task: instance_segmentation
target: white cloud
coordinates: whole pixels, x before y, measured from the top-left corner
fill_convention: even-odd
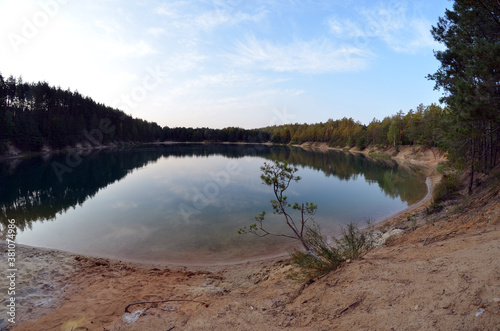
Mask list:
[[[268,13],[263,10],[257,10],[254,14],[245,13],[240,11],[234,12],[227,10],[225,6],[215,6],[219,9],[205,10],[197,10],[192,3],[176,2],[175,3],[163,4],[155,9],[155,13],[159,15],[168,17],[167,25],[176,29],[182,30],[185,33],[196,33],[202,31],[209,31],[224,25],[231,26],[246,21],[251,21],[256,22],[262,19]]]
[[[211,74],[203,74],[193,79],[187,79],[183,81],[177,81],[173,82],[175,85],[168,90],[168,94],[173,97],[185,97],[189,95],[196,96],[196,95],[209,94],[212,96],[218,96],[222,94],[235,95],[239,94],[242,88],[243,89],[249,88],[253,90],[261,88],[264,88],[291,80],[288,78],[274,78],[251,74],[251,73],[230,71],[226,72],[223,72]],[[296,90],[294,95],[297,95]]]
[[[332,18],[331,17],[328,21],[328,24],[330,29],[332,33],[336,35],[340,35],[344,32],[344,28],[343,23],[336,19]]]
[[[187,3],[183,1],[175,1],[177,2],[173,2],[163,3],[159,6],[154,9],[155,13],[160,15],[165,16],[172,18],[177,18],[180,16],[179,12],[179,8],[187,5]]]
[[[236,54],[233,58],[237,64],[254,66],[259,69],[263,69],[282,72],[320,73],[331,72],[357,71],[365,68],[367,64],[367,58],[370,54],[364,50],[354,47],[346,47],[335,45],[327,39],[306,41],[298,39],[286,45],[273,44],[272,42],[264,40],[259,40],[254,37],[250,37],[244,42],[239,42],[237,45]]]
[[[430,32],[431,23],[426,20],[420,19],[415,19],[408,22],[405,28],[397,30],[389,31],[379,36],[387,43],[387,45],[397,52],[408,53],[416,53],[425,50],[435,49],[441,47],[433,38]]]
[[[162,35],[166,33],[166,30],[162,28],[158,27],[152,27],[147,30],[147,33],[154,36],[158,36]]]
[[[357,46],[369,47],[372,39],[377,39],[382,41],[391,49],[397,52],[404,53],[415,53],[434,48],[439,47],[430,34],[431,24],[427,19],[419,17],[409,17],[409,11],[405,2],[392,2],[388,3],[383,3],[371,8],[363,8],[358,10],[357,20],[345,19],[339,19],[333,15],[326,21],[331,34],[347,43]]]
[[[220,10],[215,10],[202,13],[192,18],[192,24],[203,30],[210,30],[218,26],[223,25],[235,25],[244,21],[258,21],[265,16],[265,11],[260,11],[253,15],[245,13],[239,12],[234,14],[226,11]]]
[[[353,38],[366,35],[365,33],[359,24],[356,23],[349,19],[338,19],[334,17],[328,18],[328,26],[331,33],[337,37],[342,38],[347,38],[345,37]]]

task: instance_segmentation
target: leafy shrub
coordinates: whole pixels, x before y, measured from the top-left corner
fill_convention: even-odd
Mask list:
[[[351,223],[342,228],[340,238],[335,239],[335,248],[329,245],[321,234],[318,226],[309,226],[306,231],[305,239],[311,250],[307,252],[296,249],[290,253],[292,265],[300,268],[301,272],[294,272],[289,275],[290,278],[303,281],[309,281],[338,268],[344,261],[358,259],[369,251],[373,247],[374,239],[372,226],[365,230],[360,230],[355,223]]]
[[[451,198],[456,195],[460,188],[459,179],[456,174],[451,174],[447,175],[444,175],[441,181],[435,188],[433,194],[433,203],[438,204]]]
[[[300,268],[302,272],[297,274],[297,272],[290,274],[291,278],[299,280],[309,280],[320,276],[339,267],[344,260],[338,250],[334,247],[329,246],[320,231],[319,227],[316,225],[314,226],[308,226],[304,238],[307,244],[310,248],[310,251],[303,251],[296,249],[290,252],[292,266],[293,265]]]
[[[360,230],[357,224],[351,222],[341,229],[341,237],[335,240],[336,245],[339,252],[344,259],[357,259],[365,254],[373,247],[374,241],[373,230],[371,226],[366,230]]]

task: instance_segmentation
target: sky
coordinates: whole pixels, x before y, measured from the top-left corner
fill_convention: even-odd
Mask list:
[[[170,127],[202,127],[221,128],[233,126],[249,129],[291,123],[317,123],[348,116],[367,125],[373,118],[382,119],[401,110],[405,113],[421,104],[439,103],[442,91],[434,91],[434,82],[425,78],[440,67],[433,52],[444,47],[433,40],[430,29],[453,3],[448,0],[429,0],[413,1],[397,0],[170,0],[0,0],[0,72],[5,77],[12,75],[28,82],[46,81],[51,85],[75,91],[96,101],[119,109],[130,115]]]

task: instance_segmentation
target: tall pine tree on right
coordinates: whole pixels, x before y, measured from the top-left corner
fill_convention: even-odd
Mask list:
[[[441,64],[438,70],[426,78],[435,81],[435,89],[442,89],[444,93],[441,101],[446,103],[445,122],[441,144],[448,153],[450,161],[469,172],[468,189],[469,195],[472,191],[474,182],[474,173],[478,171],[487,172],[496,165],[500,142],[500,0],[453,0],[453,10],[447,9],[444,16],[439,18],[437,25],[432,27],[431,31],[435,40],[445,46],[444,50],[435,51],[435,56]]]

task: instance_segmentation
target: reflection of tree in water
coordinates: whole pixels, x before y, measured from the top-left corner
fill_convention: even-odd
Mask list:
[[[92,197],[102,188],[125,177],[132,169],[141,167],[150,162],[155,161],[161,156],[161,152],[95,152],[83,157],[81,163],[62,175],[62,181],[59,181],[52,166],[53,162],[66,165],[66,156],[55,156],[46,160],[38,157],[25,160],[13,169],[9,169],[8,165],[0,163],[0,216],[2,220],[2,225],[7,225],[7,219],[15,219],[19,229],[31,228],[32,222],[54,219],[57,213],[65,212],[70,208],[84,203],[87,199]]]
[[[287,161],[294,165],[298,165],[321,171],[327,176],[333,176],[345,181],[353,180],[362,174],[367,182],[377,184],[385,194],[393,198],[399,197],[402,201],[412,204],[418,202],[422,195],[421,192],[426,189],[422,176],[417,173],[402,171],[394,160],[378,159],[374,159],[361,154],[356,155],[337,151],[328,151],[324,152],[310,151],[299,149],[294,149],[292,153],[285,153],[281,152],[271,157],[283,161]]]
[[[268,159],[286,161],[294,165],[322,171],[327,176],[333,176],[346,181],[356,178],[362,174],[369,183],[376,183],[385,193],[393,198],[400,196],[403,201],[414,204],[421,195],[421,189],[415,189],[424,185],[422,179],[414,174],[399,171],[396,163],[389,160],[374,160],[363,155],[355,155],[336,151],[316,152],[284,146],[250,145],[207,145],[203,144],[187,145],[182,144],[162,147],[122,151],[102,151],[83,156],[80,164],[64,174],[60,183],[52,166],[53,162],[66,163],[66,155],[56,155],[45,160],[39,157],[28,159],[20,162],[14,167],[5,162],[0,164],[0,214],[3,229],[8,223],[8,219],[15,219],[19,229],[31,228],[33,221],[55,220],[56,214],[66,212],[69,208],[81,205],[88,199],[93,197],[100,189],[123,178],[134,169],[142,167],[163,157],[205,157],[218,155],[230,158],[240,158],[246,156],[258,156]]]

